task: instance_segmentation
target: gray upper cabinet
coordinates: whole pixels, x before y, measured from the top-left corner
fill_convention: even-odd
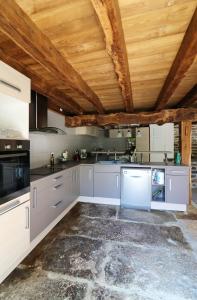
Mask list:
[[[120,173],[107,173],[97,172],[99,173],[94,173],[94,197],[117,198],[120,198]]]
[[[187,204],[189,200],[189,176],[172,175],[168,174],[166,176],[166,202],[168,203],[183,204]]]
[[[80,168],[80,195],[83,196],[93,197],[93,170],[94,170],[93,166],[89,165],[81,165]]]

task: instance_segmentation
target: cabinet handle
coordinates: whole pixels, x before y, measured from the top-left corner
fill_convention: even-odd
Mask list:
[[[64,176],[61,175],[56,177],[52,180],[57,181],[59,179],[60,179]]]
[[[53,204],[52,208],[56,208],[64,201],[62,200],[58,201],[54,206]]]
[[[37,189],[35,186],[33,189],[33,208],[36,208],[37,206]]]
[[[18,87],[4,80],[0,79],[0,83],[7,86],[8,87],[13,89],[19,92],[21,92],[21,89]]]
[[[116,175],[116,184],[117,190],[119,187],[119,177],[120,176]]]
[[[25,207],[26,217],[26,222],[25,229],[29,229],[30,225],[29,211],[29,207]]]
[[[172,182],[170,178],[169,181],[169,190],[172,191]]]
[[[11,209],[15,208],[16,207],[20,204],[20,201],[18,200],[14,201],[13,203],[9,204],[4,207],[0,209],[0,215],[4,214],[6,212]]]
[[[59,184],[59,185],[53,187],[53,190],[56,190],[60,188],[63,184]]]
[[[175,170],[173,171],[172,172],[172,173],[179,174],[185,174],[185,171],[176,170],[178,171]]]

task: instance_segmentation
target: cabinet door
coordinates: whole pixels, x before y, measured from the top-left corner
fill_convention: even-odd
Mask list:
[[[30,204],[31,202],[30,219],[30,237],[31,241],[40,233],[44,230],[49,223],[50,223],[51,217],[48,213],[49,201],[51,194],[50,196],[50,191],[49,187],[46,187],[42,188],[38,185],[39,186],[35,186],[31,187],[31,199]]]
[[[29,220],[30,202],[28,201],[1,215],[0,216],[0,242],[1,240],[0,247],[0,279],[13,267],[11,266],[17,267],[15,265],[20,258],[30,246],[30,237]]]
[[[93,197],[93,166],[80,166],[80,195],[82,196],[86,196]]]
[[[30,98],[31,82],[29,78],[14,69],[1,61],[0,62],[1,77],[0,80],[0,92],[3,94],[8,95],[10,96],[28,103],[30,102]]]
[[[97,197],[116,198],[120,198],[120,174],[118,173],[94,173],[94,196]]]
[[[77,198],[80,194],[80,180],[79,167],[74,167],[73,170],[72,179],[73,193],[73,197],[75,201]]]
[[[166,202],[170,203],[183,204],[187,204],[189,200],[189,177],[187,176],[177,176],[167,175],[166,178]]]

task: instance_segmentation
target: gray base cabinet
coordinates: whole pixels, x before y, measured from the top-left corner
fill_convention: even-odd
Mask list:
[[[166,202],[168,203],[183,204],[187,204],[189,200],[189,177],[187,176],[180,176],[170,175],[166,175]]]
[[[93,197],[94,193],[93,192],[93,180],[94,182],[93,174],[93,170],[94,170],[93,166],[86,165],[82,165],[81,167],[80,165],[80,195],[82,196]]]
[[[31,241],[39,234],[54,220],[79,196],[79,167],[73,167],[73,168],[63,171],[34,182],[31,185],[31,199],[30,203],[31,207],[30,212],[30,237]]]
[[[98,173],[94,173],[94,197],[117,198],[120,198],[120,174],[118,173],[104,173],[100,172]]]

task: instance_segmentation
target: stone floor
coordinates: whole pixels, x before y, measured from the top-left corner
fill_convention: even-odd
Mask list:
[[[32,299],[53,300],[65,299],[72,300],[123,300],[188,300],[197,299],[197,209],[191,209],[188,214],[153,211],[151,212],[120,209],[114,206],[78,203],[36,248],[14,272],[8,277],[0,287],[0,299],[28,300]]]

